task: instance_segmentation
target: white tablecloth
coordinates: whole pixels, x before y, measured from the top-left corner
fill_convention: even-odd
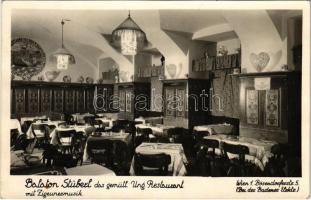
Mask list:
[[[90,140],[103,140],[107,139],[112,140],[119,140],[124,142],[128,145],[130,144],[131,140],[131,135],[128,133],[121,133],[107,132],[103,132],[101,136],[90,136],[87,141],[84,149],[83,160],[84,162],[88,160],[89,160],[89,156],[87,152],[87,147],[89,139]]]
[[[111,170],[103,166],[96,164],[89,164],[91,165],[87,165],[79,166],[71,168],[65,169],[67,175],[74,175],[81,176],[79,175],[94,176],[92,175],[99,176],[116,176],[116,174]]]
[[[11,119],[10,122],[10,129],[12,130],[13,129],[17,129],[19,133],[19,135],[23,134],[21,127],[21,125],[19,121],[17,120],[19,119]]]
[[[214,124],[206,125],[194,126],[193,130],[198,131],[206,131],[210,133],[210,135],[219,134],[231,134],[233,131],[233,125],[224,123],[225,124]]]
[[[137,147],[135,151],[136,153],[147,154],[154,154],[163,153],[167,154],[171,156],[171,162],[167,169],[171,172],[172,172],[173,176],[183,176],[187,174],[187,172],[184,164],[187,163],[187,159],[184,153],[184,152],[183,148],[181,144],[169,143],[143,143]],[[133,157],[130,171],[130,175],[135,175],[134,166],[134,159]]]
[[[106,129],[111,129],[113,126],[113,122],[117,120],[113,119],[110,119],[103,117],[105,118],[96,118],[96,120],[99,120],[104,123],[108,123],[110,125],[107,127],[104,128]]]
[[[45,119],[48,117],[44,115],[43,116],[29,117],[22,117],[20,121],[21,121],[21,124],[24,124],[25,121],[32,121],[36,119]]]
[[[249,150],[249,155],[246,155],[245,159],[249,161],[254,163],[256,165],[263,171],[265,166],[268,162],[270,157],[273,156],[271,152],[271,147],[276,144],[277,144],[277,142],[252,138],[236,136],[225,135],[221,134],[216,134],[218,135],[205,136],[204,139],[215,139],[219,141],[220,143],[220,148],[222,151],[222,145],[225,141],[225,143],[248,146]],[[232,154],[231,153],[230,158],[237,157],[237,155]]]
[[[72,116],[75,122],[76,121],[78,123],[85,123],[84,118],[85,117],[92,117],[95,115],[88,113],[81,114],[75,113],[77,114],[72,114]]]
[[[77,132],[83,132],[85,134],[89,134],[93,132],[94,128],[93,126],[87,125],[80,125],[82,126],[72,125],[74,126],[66,127],[58,127],[51,132],[50,135],[51,140],[50,143],[54,145],[60,144],[59,143],[58,137],[57,135],[57,131],[68,130],[75,130]]]
[[[50,125],[48,126],[53,125],[56,127],[58,127],[60,125],[65,123],[65,121],[41,121],[43,122],[38,122],[31,124],[26,133],[27,138],[29,139],[34,138],[34,135],[32,131],[32,125],[35,124],[39,124],[37,125],[41,124]]]
[[[135,118],[135,122],[142,122],[144,124],[148,123],[155,124],[162,124],[163,122],[163,117],[138,117],[140,118]]]
[[[146,128],[150,128],[152,130],[153,134],[157,136],[157,135],[160,136],[167,136],[167,130],[171,128],[175,128],[172,126],[166,126],[162,124],[156,124],[155,126],[148,124],[138,124],[134,126],[137,128],[142,128],[140,129]]]

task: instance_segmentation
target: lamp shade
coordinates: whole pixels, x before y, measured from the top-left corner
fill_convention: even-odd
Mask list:
[[[112,33],[112,41],[114,46],[121,49],[121,53],[124,55],[136,55],[139,50],[143,48],[147,40],[146,38],[146,34],[140,28],[132,19],[129,14],[127,19],[120,24]]]
[[[53,60],[55,59],[57,63],[57,69],[61,70],[65,70],[69,68],[67,67],[72,64],[75,64],[75,59],[73,55],[64,47],[57,49],[53,54]]]

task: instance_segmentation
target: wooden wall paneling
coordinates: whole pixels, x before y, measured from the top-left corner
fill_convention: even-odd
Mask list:
[[[25,113],[26,109],[25,110],[26,101],[26,97],[25,92],[26,94],[26,89],[24,88],[15,88],[15,110],[16,114]]]
[[[10,100],[10,105],[11,107],[10,108],[11,112],[11,116],[13,114],[15,114],[15,104],[14,91],[12,87],[11,86],[11,90],[9,91],[11,91]]]
[[[52,92],[53,94],[52,88],[47,87],[43,87],[40,92],[41,94],[41,112],[51,112],[52,110],[52,101],[53,103]]]
[[[54,112],[56,112],[63,113],[64,109],[64,92],[63,88],[55,88],[54,90],[53,88],[53,92],[54,100],[53,98],[54,110],[53,108]]]
[[[94,88],[87,88],[86,91],[86,111],[92,113],[95,111],[94,104],[93,105],[94,95]]]
[[[97,97],[96,104],[98,108],[98,112],[103,112],[107,111],[107,106],[108,108],[107,101],[107,88],[103,86],[97,86]]]
[[[67,88],[64,90],[65,94],[65,103],[64,101],[65,111],[67,113],[74,113],[75,111],[75,90],[71,88]]]
[[[38,113],[39,111],[40,101],[39,103],[40,99],[40,95],[39,97],[40,92],[39,88],[34,88],[32,87],[27,89],[27,95],[28,99],[27,104],[27,111],[30,113]]]
[[[76,112],[80,113],[84,113],[85,111],[85,92],[84,88],[80,88],[82,89],[77,89],[75,90],[76,96]]]

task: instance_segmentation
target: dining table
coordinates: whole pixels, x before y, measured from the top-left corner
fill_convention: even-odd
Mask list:
[[[184,151],[182,144],[172,143],[141,143],[135,150],[136,153],[145,154],[159,154],[164,153],[170,155],[171,159],[171,162],[168,167],[168,171],[171,172],[173,176],[184,176],[188,173],[187,172],[185,165],[188,162],[186,157]],[[135,160],[133,157],[131,164],[130,171],[130,175],[135,175],[135,171],[134,168],[135,164]]]
[[[115,141],[117,140],[125,142],[128,147],[130,146],[132,139],[131,134],[126,132],[102,132],[98,135],[96,135],[94,134],[89,136],[86,142],[86,144],[84,150],[83,157],[83,161],[85,162],[89,160],[89,156],[87,152],[87,146],[89,141],[100,140],[110,140]],[[97,134],[99,133],[95,133]]]
[[[71,115],[73,118],[75,122],[80,123],[85,123],[84,117],[93,117],[96,115],[89,113],[76,113]]]
[[[150,128],[152,130],[153,134],[153,135],[161,137],[167,137],[168,135],[167,131],[172,128],[174,128],[174,126],[169,126],[161,124],[151,125],[153,124],[136,124],[135,127],[138,128],[144,129],[145,128]],[[137,136],[137,133],[136,134]]]
[[[143,124],[148,124],[146,123],[155,124],[162,124],[163,122],[163,117],[137,117],[139,118],[135,118],[134,121],[137,122],[141,122]]]
[[[221,151],[215,151],[216,153],[218,152],[223,153],[223,143],[225,143],[237,145],[243,145],[249,148],[249,153],[245,157],[246,160],[251,162],[255,164],[257,166],[263,171],[264,171],[266,165],[269,161],[269,158],[273,156],[271,152],[272,145],[273,146],[277,144],[277,142],[276,141],[272,141],[268,140],[252,138],[243,136],[237,136],[221,134],[215,134],[217,135],[213,135],[205,136],[204,139],[209,139],[218,140],[220,145],[219,146],[219,150]],[[228,153],[229,159],[235,158],[239,156],[237,155]]]
[[[107,126],[105,126],[106,131],[107,130],[112,129],[113,126],[116,120],[116,119],[109,118],[105,117],[100,117],[95,119],[98,120],[105,124],[109,125]]]
[[[41,119],[45,119],[48,117],[46,115],[42,115],[42,116],[26,117],[21,117],[20,122],[21,125],[23,125],[25,121],[34,121],[36,119],[40,120]]]
[[[226,123],[223,123],[219,124],[214,124],[202,125],[194,126],[193,130],[199,132],[204,131],[209,133],[209,135],[220,134],[232,134],[234,126],[230,124]]]
[[[65,171],[67,175],[85,176],[116,176],[116,174],[111,170],[103,166],[96,164],[88,164],[90,165],[75,166],[77,167],[69,168],[65,168]]]
[[[94,127],[86,124],[87,125],[76,125],[64,126],[60,126],[56,128],[50,133],[50,137],[51,139],[50,144],[57,145],[59,144],[59,139],[57,133],[58,131],[62,131],[75,130],[77,132],[81,132],[85,135],[89,135],[94,131]]]
[[[59,120],[51,121],[53,120],[48,120],[46,121],[37,121],[31,124],[28,129],[26,133],[27,138],[30,139],[34,138],[35,137],[33,133],[33,128],[32,128],[34,124],[37,125],[43,124],[45,125],[52,126],[52,125],[56,127],[56,128],[66,123],[67,122]],[[35,129],[34,131],[36,131]]]
[[[23,134],[21,127],[20,121],[17,119],[10,119],[10,130],[17,129],[19,133],[19,135]]]

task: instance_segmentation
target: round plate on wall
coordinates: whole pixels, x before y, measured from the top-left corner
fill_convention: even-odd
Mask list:
[[[46,62],[46,56],[43,50],[39,44],[32,40],[27,38],[16,38],[18,39],[13,39],[11,43],[11,68],[12,74],[20,77],[24,80],[30,80],[32,76],[34,76],[38,74],[44,69]]]

